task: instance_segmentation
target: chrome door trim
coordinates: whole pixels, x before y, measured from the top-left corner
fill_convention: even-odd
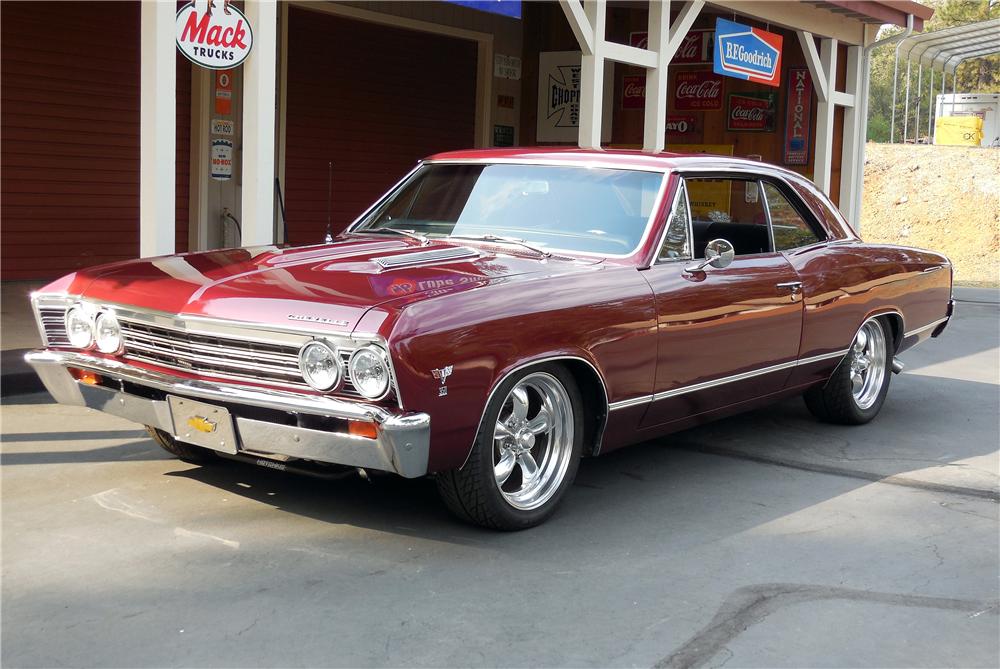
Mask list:
[[[609,410],[617,410],[708,389],[753,378],[759,376],[827,360],[841,358],[848,353],[850,349],[845,349],[769,366],[696,384],[681,387],[649,395],[641,396],[616,402],[609,405]]]
[[[945,317],[934,321],[926,325],[908,332],[905,332],[903,336],[904,338],[913,336],[918,335],[941,324],[942,323],[948,321],[950,317]]]

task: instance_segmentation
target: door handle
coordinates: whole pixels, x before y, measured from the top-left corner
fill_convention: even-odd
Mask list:
[[[802,288],[802,282],[798,281],[788,282],[780,283],[776,284],[776,288],[781,289],[787,289],[793,294],[801,292]]]

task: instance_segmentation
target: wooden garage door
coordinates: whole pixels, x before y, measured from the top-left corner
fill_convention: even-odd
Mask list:
[[[85,266],[137,257],[139,245],[139,4],[134,2],[5,2],[0,5],[0,52],[4,69],[0,97],[0,132],[2,139],[0,191],[2,226],[2,279],[51,279]],[[189,149],[190,143],[190,63],[180,56],[177,63],[177,249],[187,249]]]
[[[332,218],[334,233],[340,231],[373,201],[414,166],[418,159],[439,151],[472,147],[474,142],[477,46],[474,42],[347,19],[292,7],[289,13],[289,29],[285,184],[289,239],[296,244],[321,242],[326,225],[328,162],[333,161],[333,195]]]

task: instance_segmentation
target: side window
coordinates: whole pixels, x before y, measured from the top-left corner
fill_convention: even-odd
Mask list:
[[[772,184],[764,182],[763,187],[772,224],[775,248],[780,251],[788,250],[805,246],[821,241],[821,239],[785,196]]]
[[[691,259],[690,243],[688,230],[690,221],[688,200],[686,188],[682,180],[674,201],[674,205],[668,220],[663,243],[658,254],[658,260],[667,261],[681,259]]]
[[[686,180],[692,218],[693,252],[695,259],[704,258],[705,247],[709,241],[720,238],[730,242],[734,248],[736,256],[759,254],[772,251],[765,206],[758,181],[742,179],[723,179],[691,178]]]

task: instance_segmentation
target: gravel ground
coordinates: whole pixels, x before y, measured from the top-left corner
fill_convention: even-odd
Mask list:
[[[993,287],[1000,285],[1000,149],[949,146],[886,144],[869,143],[866,148],[865,185],[862,214],[861,233],[865,241],[908,245],[940,251],[948,256],[954,264],[956,281],[970,286]]]

